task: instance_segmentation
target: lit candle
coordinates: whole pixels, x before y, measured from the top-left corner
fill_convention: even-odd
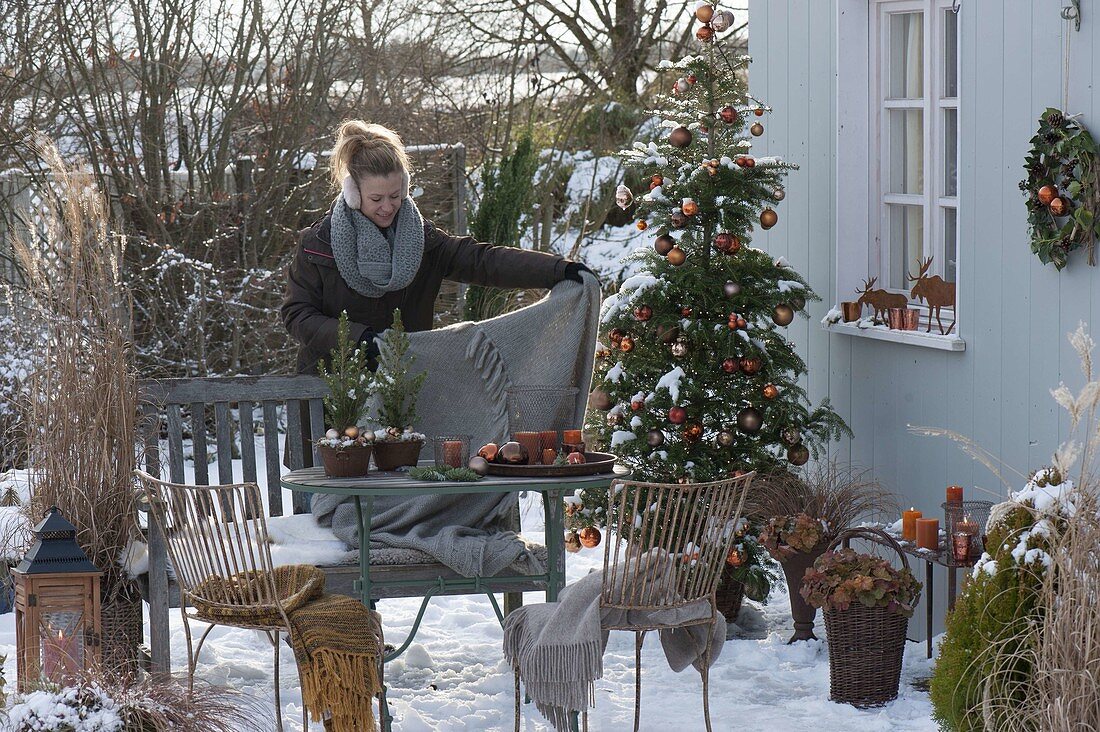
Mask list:
[[[464,467],[463,462],[463,442],[455,440],[455,441],[448,440],[443,442],[443,460],[446,465],[455,468]]]
[[[554,430],[545,430],[539,432],[539,456],[545,456],[547,450],[554,451],[554,457],[556,457],[557,445],[557,432]],[[542,463],[548,464],[544,457]],[[552,458],[550,462],[552,463]]]
[[[972,521],[970,516],[968,514],[965,519],[957,523],[955,528],[957,533],[965,533],[969,535],[976,535],[978,532],[978,527],[976,522]]]
[[[528,459],[527,464],[538,464],[540,456],[539,445],[539,432],[516,432],[513,436],[514,441],[518,442],[525,448],[528,455]]]
[[[552,465],[555,461],[557,457],[557,452],[552,448],[544,448],[541,453],[542,463],[545,465]]]
[[[934,550],[939,550],[939,521],[935,518],[921,518],[915,520],[916,528],[916,539],[917,547]]]
[[[946,501],[949,503],[961,503],[963,500],[963,487],[961,486],[953,485],[946,488]]]
[[[916,520],[922,518],[922,512],[911,507],[912,508],[902,513],[902,537],[904,541],[913,542],[916,540]]]
[[[564,430],[562,433],[562,442],[569,444],[578,444],[583,441],[582,432],[581,430]]]

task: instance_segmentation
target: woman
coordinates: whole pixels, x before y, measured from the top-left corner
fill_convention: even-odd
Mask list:
[[[300,345],[297,366],[299,374],[316,374],[318,361],[335,349],[338,315],[347,310],[352,336],[366,346],[372,358],[378,354],[373,337],[391,325],[393,310],[399,307],[406,330],[420,331],[432,328],[435,301],[443,280],[508,288],[548,288],[566,278],[580,283],[585,266],[550,254],[480,243],[471,237],[454,237],[423,218],[409,194],[410,165],[398,134],[384,127],[355,119],[341,123],[332,156],[333,179],[342,192],[326,216],[301,233],[301,240],[290,270],[286,296],[281,309],[284,325]],[[311,451],[305,450],[307,465]]]

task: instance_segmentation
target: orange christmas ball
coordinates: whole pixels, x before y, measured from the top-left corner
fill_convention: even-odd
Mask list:
[[[586,463],[586,459],[583,452],[575,451],[567,455],[566,459],[569,464],[582,464]]]
[[[622,352],[627,353],[631,352],[634,349],[635,345],[633,338],[628,335],[622,338],[619,344],[619,347]]]
[[[584,527],[579,533],[580,543],[587,548],[594,548],[600,544],[602,537],[601,533],[597,527]]]
[[[684,251],[676,245],[668,252],[667,257],[668,262],[674,266],[681,266],[686,260],[686,255]]]
[[[683,431],[683,436],[686,441],[691,442],[695,442],[699,440],[703,433],[703,426],[697,422],[693,422],[693,423],[686,425]]]
[[[758,117],[759,117],[763,116],[764,112],[764,108],[758,108],[754,110],[754,114]]]
[[[1038,190],[1038,198],[1041,204],[1045,205],[1049,205],[1054,198],[1058,195],[1057,189],[1053,186],[1049,185],[1045,185]]]
[[[696,18],[703,23],[709,23],[714,16],[715,10],[713,5],[703,3],[698,6],[695,12]]]
[[[778,214],[772,209],[768,208],[760,213],[760,223],[762,228],[766,230],[775,226],[778,221]]]
[[[631,409],[634,411],[641,411],[644,407],[644,400],[633,400],[631,403]]]
[[[712,27],[708,25],[703,25],[696,30],[696,38],[705,43],[710,42],[713,40],[715,33]]]
[[[685,199],[682,205],[681,209],[684,214],[688,216],[693,216],[698,213],[699,208],[697,203],[691,199]]]
[[[767,384],[763,389],[763,395],[768,399],[772,399],[776,398],[779,394],[779,390],[776,386],[772,384]]]
[[[1065,200],[1059,197],[1054,197],[1049,204],[1049,208],[1052,214],[1056,216],[1063,216],[1066,212],[1068,208]]]
[[[719,115],[723,122],[728,124],[733,122],[737,117],[737,113],[734,107],[730,106],[726,106],[719,111]]]
[[[755,167],[755,158],[745,156],[743,165],[747,168],[751,168]]]
[[[636,225],[638,230],[643,231],[648,228],[648,223],[644,220],[639,220]]]

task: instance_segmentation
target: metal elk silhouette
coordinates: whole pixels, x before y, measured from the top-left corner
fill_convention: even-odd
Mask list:
[[[874,311],[873,319],[874,323],[885,322],[887,311],[891,308],[905,308],[908,304],[908,298],[904,295],[890,292],[884,289],[873,289],[878,277],[874,277],[863,281],[863,290],[855,290],[861,295],[858,301],[859,306],[870,305]]]
[[[906,270],[907,280],[915,283],[911,289],[911,296],[919,301],[926,301],[929,309],[928,327],[926,332],[930,332],[932,316],[935,316],[941,334],[950,334],[956,323],[957,318],[953,320],[945,332],[941,318],[941,311],[942,307],[954,308],[956,293],[955,283],[946,281],[938,275],[929,277],[927,273],[931,265],[933,256],[920,261],[920,268],[918,276],[914,277]]]

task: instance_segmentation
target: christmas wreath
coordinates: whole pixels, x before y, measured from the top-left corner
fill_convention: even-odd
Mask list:
[[[1100,191],[1097,146],[1091,135],[1082,125],[1059,110],[1048,108],[1040,118],[1038,128],[1025,161],[1028,178],[1019,184],[1026,197],[1031,248],[1044,264],[1053,263],[1059,271],[1066,265],[1071,251],[1087,246],[1089,265],[1095,265],[1094,254],[1095,237],[1100,233],[1100,221],[1096,215],[1100,204]]]

